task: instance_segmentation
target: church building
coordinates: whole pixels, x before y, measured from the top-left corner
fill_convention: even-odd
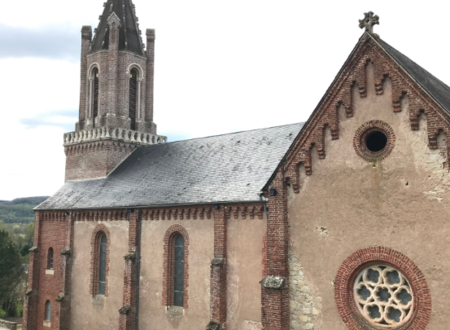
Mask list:
[[[24,302],[24,330],[110,330],[290,330],[447,330],[449,326],[450,252],[449,185],[450,88],[375,34],[372,29],[380,19],[369,11],[359,24],[365,30],[307,122],[167,143],[167,138],[157,134],[153,104],[155,30],[146,30],[144,43],[132,0],[107,0],[97,29],[85,25],[81,32],[80,108],[75,131],[63,135],[66,158],[65,183],[59,191],[36,208],[34,246],[31,250],[28,287]]]

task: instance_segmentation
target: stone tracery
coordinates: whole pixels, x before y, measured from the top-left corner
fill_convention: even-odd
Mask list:
[[[356,278],[354,286],[354,295],[355,301],[361,313],[368,321],[381,327],[388,327],[390,328],[399,326],[405,323],[412,314],[413,304],[414,300],[412,291],[406,278],[397,270],[391,267],[380,265],[374,265],[366,268],[360,272]]]

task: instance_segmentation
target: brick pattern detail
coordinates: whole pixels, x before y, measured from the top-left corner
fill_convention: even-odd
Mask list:
[[[108,280],[110,260],[110,246],[111,242],[109,230],[107,228],[104,224],[98,224],[95,228],[92,234],[91,241],[91,253],[90,274],[90,278],[89,293],[94,296],[98,293],[99,266],[100,244],[100,239],[103,234],[106,234],[107,238],[107,244],[106,267],[105,294],[105,297],[108,297]]]
[[[119,330],[132,330],[136,329],[136,314],[137,292],[137,266],[136,253],[138,241],[138,222],[137,217],[138,211],[128,212],[129,226],[129,255],[134,256],[130,258],[126,257],[124,263],[124,278],[123,301],[123,306],[120,312],[119,323]]]
[[[265,330],[288,330],[290,325],[289,292],[288,288],[289,280],[288,253],[288,242],[289,238],[288,231],[287,204],[287,195],[286,186],[284,183],[284,173],[280,170],[274,179],[270,188],[277,191],[276,196],[270,196],[267,205],[269,210],[269,214],[267,224],[267,244],[268,266],[268,275],[285,277],[287,282],[286,289],[279,290],[267,289],[262,286],[262,323]]]
[[[354,281],[359,272],[364,268],[374,264],[384,264],[398,269],[407,279],[413,291],[414,297],[414,305],[413,314],[408,322],[400,329],[417,330],[425,330],[430,320],[432,307],[430,291],[423,274],[415,264],[406,256],[399,252],[386,247],[369,247],[355,252],[345,260],[339,269],[336,277],[335,286],[335,298],[338,311],[344,322],[350,330],[362,330],[374,328],[364,318],[359,312],[354,299],[353,292]]]
[[[43,326],[46,301],[50,301],[52,305],[51,314],[51,323],[53,329],[63,329],[66,323],[65,317],[69,317],[70,301],[58,301],[55,299],[65,293],[60,290],[71,284],[65,282],[68,276],[65,264],[65,257],[60,254],[65,249],[68,241],[68,223],[70,223],[70,217],[63,212],[35,212],[35,245],[39,248],[30,254],[30,260],[28,292],[25,300],[24,315],[24,329],[43,330],[48,329]],[[52,247],[54,251],[54,275],[48,275],[44,273],[47,267],[47,252]]]
[[[266,232],[263,238],[262,245],[262,268],[262,276],[263,278],[267,276],[268,276],[268,260],[267,241],[267,232]]]
[[[378,120],[372,120],[362,125],[356,132],[353,140],[354,148],[357,154],[365,160],[370,161],[381,160],[385,158],[390,154],[393,149],[395,145],[395,135],[393,130],[390,125],[382,121]],[[368,136],[375,131],[379,131],[385,134],[387,141],[386,145],[384,149],[378,152],[373,152],[367,149],[367,147],[365,143]]]
[[[218,210],[213,210],[214,218],[214,258],[225,258],[225,263],[215,265],[211,263],[210,292],[210,299],[211,321],[222,325],[221,329],[226,329],[227,313],[227,260],[226,262],[227,254],[227,220],[230,216],[231,210],[227,205],[226,208],[222,207]]]
[[[84,143],[65,147],[66,161],[65,181],[94,179],[106,177],[122,161],[135,149],[137,145],[128,143],[123,143],[111,141],[98,141],[100,142]]]
[[[188,300],[189,296],[188,292],[189,282],[189,236],[186,230],[183,226],[176,224],[169,227],[165,234],[163,242],[164,249],[163,260],[163,283],[162,306],[172,306],[173,304],[174,258],[174,238],[178,235],[182,235],[184,238],[185,249],[184,262],[184,295],[183,308],[188,309]]]
[[[437,149],[437,136],[442,131],[450,138],[450,119],[448,114],[432,99],[385,53],[371,36],[367,34],[362,37],[359,44],[354,51],[351,59],[342,70],[318,107],[311,116],[307,126],[295,141],[283,166],[287,177],[291,182],[296,193],[300,192],[299,166],[303,163],[307,175],[311,175],[313,170],[311,163],[311,149],[315,146],[321,159],[325,158],[326,154],[324,147],[324,131],[328,126],[331,130],[332,140],[339,139],[339,123],[338,108],[344,106],[347,117],[353,117],[352,96],[352,87],[357,87],[361,98],[366,97],[366,66],[369,61],[373,64],[375,79],[375,87],[377,95],[383,94],[383,83],[385,79],[389,78],[392,84],[392,100],[394,112],[402,112],[401,101],[404,96],[409,98],[409,114],[411,129],[418,130],[418,119],[421,114],[425,113],[427,120],[428,139],[430,149]],[[446,152],[449,158],[450,153]]]

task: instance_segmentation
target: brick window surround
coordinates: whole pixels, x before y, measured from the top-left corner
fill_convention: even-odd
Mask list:
[[[362,125],[356,132],[353,140],[354,148],[357,154],[364,159],[368,161],[372,161],[381,160],[385,158],[390,154],[394,147],[395,143],[395,135],[393,130],[390,125],[382,121],[378,120],[372,120]],[[384,134],[387,138],[386,145],[382,150],[375,152],[369,150],[366,145],[367,138],[373,133],[380,132]]]
[[[162,304],[167,307],[173,305],[174,277],[174,238],[179,235],[183,236],[184,240],[184,292],[183,307],[184,309],[188,308],[188,297],[189,261],[188,257],[189,255],[189,237],[187,231],[183,226],[176,224],[169,227],[165,234],[163,243],[164,247],[163,264],[163,285]]]
[[[429,322],[431,315],[431,298],[428,286],[423,274],[415,264],[406,256],[399,252],[386,247],[369,247],[355,252],[344,261],[338,271],[335,282],[335,299],[339,313],[344,322],[350,330],[361,330],[376,329],[376,327],[368,322],[360,313],[356,305],[354,297],[354,285],[356,278],[361,271],[365,268],[372,265],[384,265],[392,267],[396,269],[404,275],[408,281],[414,294],[414,306],[412,310],[412,314],[408,322],[394,329],[403,330],[425,330]]]
[[[95,228],[92,234],[91,241],[91,261],[90,278],[90,282],[89,293],[94,296],[98,294],[99,288],[98,286],[99,278],[100,240],[102,235],[105,234],[107,238],[106,261],[106,271],[105,288],[105,292],[104,296],[108,298],[108,279],[110,260],[110,246],[111,242],[109,230],[107,228],[104,224],[98,224]]]
[[[48,250],[47,255],[47,269],[52,270],[54,266],[54,252],[53,248],[50,247]]]

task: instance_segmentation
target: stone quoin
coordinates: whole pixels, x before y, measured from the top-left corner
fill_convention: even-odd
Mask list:
[[[85,25],[81,32],[81,74],[79,119],[73,132],[65,133],[66,181],[59,191],[36,208],[34,246],[30,251],[29,281],[25,299],[23,328],[27,330],[150,329],[278,330],[358,330],[362,329],[443,330],[448,328],[447,288],[450,284],[450,228],[448,224],[449,186],[450,88],[376,35],[373,29],[381,20],[370,11],[360,22],[363,34],[307,122],[168,143],[166,137],[158,135],[153,118],[153,94],[155,55],[155,30],[147,30],[144,43],[132,0],[107,0],[97,29]]]

